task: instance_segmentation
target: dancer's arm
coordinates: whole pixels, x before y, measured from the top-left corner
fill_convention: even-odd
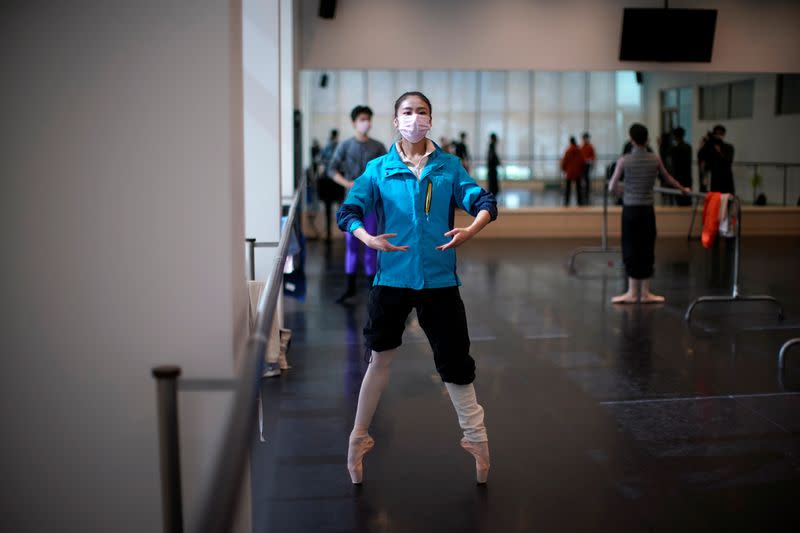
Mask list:
[[[455,228],[443,234],[448,237],[452,237],[451,241],[443,245],[437,247],[437,250],[443,251],[460,245],[473,237],[483,229],[488,223],[492,221],[492,216],[490,212],[486,210],[481,210],[475,218],[470,226],[466,228]]]
[[[337,214],[337,221],[339,228],[343,231],[348,231],[370,248],[386,252],[406,251],[409,246],[395,246],[388,241],[389,238],[396,237],[396,234],[385,234],[374,236],[365,230],[363,220],[364,216],[374,208],[374,184],[372,176],[376,166],[371,163],[367,167],[363,175],[356,179],[345,200]]]
[[[458,246],[476,235],[490,222],[497,218],[497,209],[496,200],[492,194],[479,187],[463,167],[459,165],[454,185],[453,195],[457,205],[466,212],[475,217],[471,225],[465,228],[454,228],[443,235],[452,239],[447,243],[436,248],[441,251]]]
[[[620,157],[617,162],[615,168],[614,172],[609,182],[608,187],[608,191],[612,193],[616,193],[616,188],[619,181],[622,175],[624,163],[624,158]]]
[[[662,162],[660,158],[658,158],[659,170],[662,176],[666,177],[666,180],[672,187],[677,189],[684,193],[684,195],[690,193],[692,189],[685,187],[679,182],[667,171]]]
[[[346,191],[351,189],[353,183],[346,179],[342,173],[342,165],[346,155],[345,148],[349,142],[346,141],[339,144],[336,148],[332,156],[328,165],[328,176],[335,182],[344,187]]]
[[[352,188],[350,188],[346,198],[337,213],[337,225],[342,231],[354,233],[357,228],[363,228],[364,224],[363,220],[365,215],[372,211],[374,207],[374,186],[372,176],[373,166],[368,164],[367,168],[363,174],[353,182]]]
[[[408,250],[409,246],[395,246],[387,240],[397,236],[397,234],[384,234],[373,236],[366,231],[363,226],[356,229],[351,233],[367,246],[378,251],[389,252],[403,252]]]

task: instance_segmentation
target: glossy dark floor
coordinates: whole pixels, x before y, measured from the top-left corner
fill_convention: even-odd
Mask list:
[[[768,304],[709,305],[697,308],[691,327],[682,320],[687,305],[695,296],[728,292],[731,255],[724,246],[711,251],[680,239],[658,241],[654,289],[667,297],[666,305],[613,306],[607,301],[625,287],[616,256],[582,255],[576,263],[578,276],[569,276],[564,266],[573,248],[595,242],[542,240],[472,241],[459,250],[459,270],[478,370],[477,395],[485,409],[492,455],[489,486],[475,486],[473,461],[458,445],[460,430],[446,391],[434,371],[430,350],[412,312],[401,352],[371,431],[377,444],[365,461],[365,485],[352,487],[345,466],[347,441],[364,366],[360,332],[364,322],[366,289],[348,308],[332,303],[343,287],[341,241],[326,253],[324,243],[309,243],[307,302],[287,301],[287,325],[295,332],[290,354],[293,370],[263,383],[266,443],[257,444],[252,458],[255,523],[260,532],[330,532],[707,531],[800,531],[796,506],[800,499],[800,392],[800,351],[793,352],[782,380],[777,373],[777,350],[786,339],[800,336],[800,238],[749,239],[743,242],[741,291],[778,296],[786,311],[786,320],[777,322],[775,308]]]

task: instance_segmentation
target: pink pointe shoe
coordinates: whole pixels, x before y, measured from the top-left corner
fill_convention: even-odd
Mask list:
[[[363,480],[363,456],[373,448],[374,444],[374,440],[371,436],[367,435],[362,437],[357,437],[349,439],[348,455],[347,464],[351,479],[353,484],[361,484]]]
[[[476,479],[478,484],[485,484],[488,479],[488,475],[490,464],[488,441],[478,442],[471,442],[462,437],[461,442],[461,446],[475,458],[476,470]]]

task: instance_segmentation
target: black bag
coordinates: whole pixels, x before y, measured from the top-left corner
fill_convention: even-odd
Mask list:
[[[332,178],[325,176],[319,178],[317,185],[318,197],[324,202],[329,203],[339,203],[343,202],[345,195],[344,187],[336,183]]]

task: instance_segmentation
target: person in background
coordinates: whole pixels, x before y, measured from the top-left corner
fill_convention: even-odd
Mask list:
[[[369,430],[375,411],[389,379],[390,368],[400,346],[407,318],[412,309],[416,309],[418,320],[430,343],[436,368],[450,397],[463,433],[460,444],[475,460],[477,483],[486,483],[489,470],[489,448],[483,408],[478,404],[474,384],[476,365],[470,354],[470,342],[465,308],[459,292],[460,281],[456,271],[456,248],[467,242],[497,217],[496,201],[492,195],[479,187],[463,168],[458,158],[445,152],[426,137],[431,127],[431,103],[423,93],[409,91],[395,101],[393,123],[401,138],[387,154],[373,161],[355,183],[336,217],[340,229],[350,232],[372,249],[379,250],[379,269],[369,296],[367,324],[364,329],[365,346],[370,350],[371,358],[360,389],[353,427],[349,440],[347,464],[353,484],[363,481],[363,457],[375,446]],[[475,219],[466,227],[453,227],[453,208],[463,209]],[[364,218],[377,210],[382,234],[369,233],[364,226]],[[398,433],[398,438],[425,438],[426,428],[414,427],[414,435]]]
[[[467,133],[462,131],[459,136],[459,140],[455,142],[455,154],[461,161],[463,167],[469,174],[471,163],[470,158],[466,142]]]
[[[733,179],[732,165],[734,158],[734,147],[730,144],[725,142],[726,128],[721,125],[716,125],[707,139],[698,155],[698,159],[702,164],[701,171],[710,170],[710,180],[709,191],[735,194],[735,187]]]
[[[580,205],[590,205],[591,182],[591,178],[595,163],[596,163],[596,153],[594,147],[590,141],[590,135],[588,132],[584,132],[582,136],[581,153],[584,159],[584,173],[583,173],[581,186],[583,189],[583,203]]]
[[[317,191],[319,198],[324,204],[325,208],[326,226],[326,241],[331,242],[332,208],[333,203],[340,203],[343,199],[343,188],[337,184],[328,176],[329,164],[338,145],[338,130],[333,128],[330,132],[328,141],[325,146],[320,152],[317,187]]]
[[[321,147],[318,140],[314,138],[311,143],[310,153],[311,160],[306,172],[306,200],[305,213],[307,220],[308,228],[313,232],[313,236],[308,239],[319,240],[320,234],[315,224],[315,220],[318,212],[318,202],[317,181],[319,176]]]
[[[454,142],[452,142],[448,139],[442,135],[439,140],[439,144],[441,149],[447,153],[454,154],[455,150]]]
[[[496,133],[491,133],[487,157],[487,179],[489,192],[496,197],[499,193],[498,167],[502,164],[497,154],[497,145],[498,139]]]
[[[355,136],[342,142],[336,149],[329,165],[328,175],[347,192],[351,189],[355,180],[362,174],[371,160],[386,154],[386,148],[382,143],[369,137],[373,112],[369,107],[358,105],[350,112]],[[356,286],[359,256],[363,255],[363,264],[366,275],[371,279],[376,274],[376,251],[367,247],[349,232],[345,236],[346,245],[345,260],[345,271],[347,279],[345,292],[337,299],[337,303],[343,303],[356,294]],[[374,214],[363,219],[367,232],[375,233],[377,229],[377,219]]]
[[[669,154],[670,166],[669,170],[674,178],[684,187],[692,190],[692,149],[690,145],[685,142],[685,129],[679,126],[673,130],[674,144],[671,149]],[[691,206],[691,199],[689,196],[674,197],[676,205],[683,206]]]
[[[668,172],[672,173],[670,154],[673,145],[672,134],[671,132],[663,132],[656,140],[656,144],[658,148],[658,153],[661,160]],[[662,205],[675,205],[676,198],[671,195],[662,195]],[[659,186],[661,187],[665,187],[665,178],[663,174],[659,174],[658,178]]]
[[[609,184],[611,179],[614,175],[618,160],[614,160],[611,164],[607,166],[606,171],[606,187]],[[622,154],[620,155],[624,156],[631,153],[634,145],[629,139],[623,146]],[[621,196],[616,198],[615,204],[619,206],[623,206],[623,200]],[[624,174],[619,177],[618,187],[624,178]]]
[[[699,191],[703,193],[708,192],[708,177],[709,173],[708,168],[708,162],[703,158],[707,157],[707,150],[705,150],[706,143],[708,142],[712,135],[712,131],[707,131],[705,135],[699,140],[697,151],[698,181],[698,185]]]
[[[618,183],[624,174],[624,181],[621,186],[623,194],[622,233],[623,262],[629,279],[627,292],[612,299],[612,303],[664,303],[664,297],[650,293],[650,279],[654,273],[656,226],[653,188],[660,173],[667,183],[688,195],[689,190],[683,186],[669,174],[658,155],[647,150],[648,131],[646,127],[638,123],[632,125],[629,132],[633,145],[631,153],[622,157],[618,161],[608,187],[610,192],[618,192]]]
[[[566,179],[564,198],[564,206],[569,206],[573,185],[576,190],[576,201],[578,206],[583,205],[583,194],[580,182],[584,174],[585,168],[584,156],[577,144],[575,137],[570,137],[569,142],[570,143],[561,160],[560,167],[564,174]]]

